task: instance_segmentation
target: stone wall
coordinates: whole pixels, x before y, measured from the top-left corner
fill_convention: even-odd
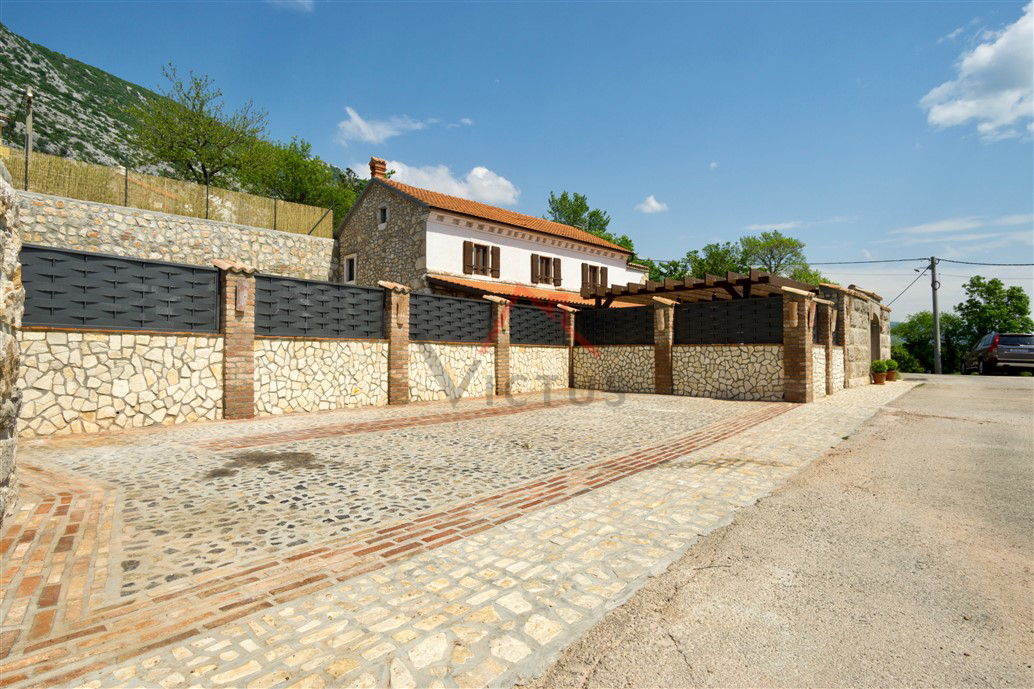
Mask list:
[[[23,356],[21,385],[23,398],[21,436],[30,436],[86,432],[222,418],[222,365],[223,339],[217,336],[48,331],[28,330],[20,333]]]
[[[618,392],[654,393],[655,381],[654,373],[655,365],[653,345],[616,345],[593,347],[575,347],[573,351],[574,388],[593,389]]]
[[[406,198],[383,183],[373,179],[338,228],[338,250],[341,258],[354,253],[358,255],[356,266],[356,284],[374,287],[378,281],[390,281],[416,289],[425,289],[426,257],[426,230],[429,211],[427,207]],[[380,227],[378,213],[381,207],[388,208],[388,220],[384,227]]]
[[[672,353],[674,394],[681,395],[742,400],[766,400],[777,401],[783,399],[783,354],[781,345],[675,345]]]
[[[814,398],[826,397],[826,351],[823,346],[815,345],[812,350],[813,366],[812,373],[812,377],[814,389]]]
[[[569,383],[569,369],[570,361],[568,347],[544,346],[511,345],[510,349],[511,365],[510,371],[511,393],[516,394],[546,389],[567,388]]]
[[[834,392],[844,389],[845,383],[844,352],[844,347],[832,347],[832,383]]]
[[[380,340],[326,340],[258,338],[254,343],[255,359],[255,398],[256,414],[263,415],[319,411],[363,406],[387,404],[387,343]]]
[[[53,247],[204,266],[211,266],[214,259],[230,259],[255,267],[259,272],[313,280],[330,280],[336,273],[335,241],[331,239],[109,205],[18,191],[23,221],[20,232],[23,242]]]
[[[489,396],[494,394],[494,347],[477,344],[455,344],[420,342],[410,342],[408,351],[410,400],[415,401],[425,401]]]
[[[9,173],[0,162],[0,516],[6,517],[13,513],[17,496],[15,465],[21,395],[17,385],[20,369],[20,349],[16,329],[21,325],[24,297],[21,281],[19,222],[19,212],[16,193],[11,185]]]
[[[845,374],[847,387],[856,387],[868,384],[870,379],[871,348],[870,313],[870,303],[863,299],[847,296],[847,307],[848,321],[845,336],[846,369]]]
[[[891,358],[891,350],[892,342],[890,320],[890,309],[885,307],[881,307],[880,312],[880,358],[885,360]]]

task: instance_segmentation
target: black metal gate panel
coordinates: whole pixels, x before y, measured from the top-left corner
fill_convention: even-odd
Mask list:
[[[778,297],[770,297],[678,304],[675,308],[674,344],[768,344],[783,343],[783,331],[782,299]]]
[[[25,294],[24,325],[77,328],[215,333],[219,331],[219,271],[213,268],[126,258],[110,255],[30,245],[23,245],[20,257]]]
[[[512,344],[523,345],[564,345],[566,341],[564,330],[564,313],[555,306],[535,306],[513,305],[510,312],[510,340]]]
[[[641,344],[654,344],[654,306],[595,309],[579,311],[575,318],[575,326],[578,336],[576,344],[599,346]]]
[[[273,276],[257,275],[256,279],[255,332],[261,335],[369,339],[384,338],[384,291],[380,288],[371,288]]]
[[[492,305],[488,301],[412,293],[410,297],[410,339],[416,341],[468,342],[474,343],[487,341],[491,333],[492,321]]]

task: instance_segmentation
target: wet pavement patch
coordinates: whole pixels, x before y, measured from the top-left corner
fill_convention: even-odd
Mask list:
[[[318,468],[315,455],[310,452],[261,452],[257,451],[241,453],[229,457],[229,461],[225,466],[212,469],[204,477],[208,479],[212,479],[233,476],[243,469],[261,468],[269,465],[278,464],[277,468],[282,470]]]

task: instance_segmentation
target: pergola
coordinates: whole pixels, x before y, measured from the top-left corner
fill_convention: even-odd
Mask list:
[[[753,268],[748,275],[730,272],[724,277],[707,275],[703,278],[666,279],[661,282],[649,281],[644,284],[634,283],[623,285],[584,287],[580,295],[587,299],[594,299],[596,308],[608,308],[615,300],[645,304],[651,303],[654,297],[660,296],[687,303],[708,301],[731,300],[780,296],[784,287],[807,292],[818,292],[815,286],[757,270]]]

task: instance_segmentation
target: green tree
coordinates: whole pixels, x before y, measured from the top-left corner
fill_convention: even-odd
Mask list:
[[[631,261],[636,261],[634,243],[627,234],[615,235],[607,230],[611,219],[608,213],[600,209],[590,209],[586,195],[564,191],[559,197],[552,191],[548,202],[548,211],[544,218],[558,223],[573,226],[586,231],[593,235],[622,247],[632,253]]]
[[[229,184],[257,140],[264,133],[266,113],[255,109],[250,101],[233,113],[224,112],[222,93],[208,76],[190,73],[186,80],[180,78],[174,65],[163,67],[163,74],[169,83],[162,91],[163,98],[153,99],[133,108],[132,115],[136,123],[130,135],[131,142],[152,161],[166,163],[181,177],[202,184]]]
[[[740,239],[743,261],[750,266],[754,266],[773,274],[787,276],[795,269],[808,264],[803,251],[805,243],[795,238],[784,236],[779,230],[764,232],[755,236],[745,236]]]
[[[1034,332],[1034,323],[1030,316],[1030,297],[1020,286],[1007,287],[998,278],[986,279],[981,276],[974,276],[964,286],[968,298],[956,306],[956,310],[965,323],[964,335],[970,343],[990,332]]]
[[[915,358],[924,371],[932,371],[934,360],[933,316],[931,311],[922,311],[912,315],[905,321],[895,324],[892,328],[892,334],[901,340],[901,346]],[[961,361],[961,357],[968,347],[969,342],[964,333],[965,327],[963,319],[953,312],[941,313],[941,348],[943,370],[950,371],[956,369]]]
[[[925,370],[918,360],[912,354],[909,350],[902,345],[892,345],[891,352],[891,358],[898,362],[899,366],[899,371],[904,372],[921,373]]]
[[[700,250],[689,251],[684,259],[688,267],[688,273],[697,278],[702,278],[708,275],[724,276],[729,272],[745,273],[749,271],[749,266],[744,260],[743,254],[740,244],[727,242],[722,244],[712,243],[706,245]]]

